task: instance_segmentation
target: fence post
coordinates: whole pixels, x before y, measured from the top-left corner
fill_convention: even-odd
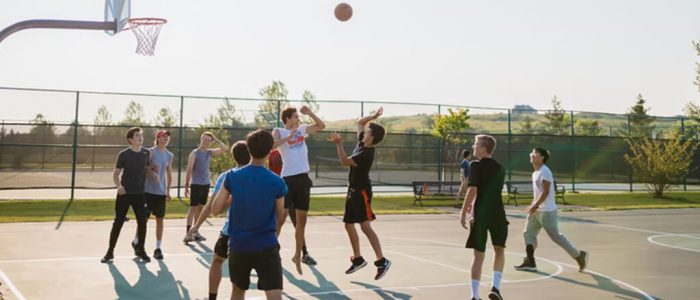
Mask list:
[[[178,152],[178,176],[177,195],[178,199],[181,199],[182,173],[182,158],[184,147],[183,143],[184,139],[184,133],[183,122],[184,118],[183,114],[184,108],[184,98],[182,95],[180,98],[180,113],[179,111],[180,117],[179,131]]]
[[[684,121],[684,117],[681,117],[681,139],[684,140],[685,140],[685,130]],[[684,191],[687,191],[687,171],[686,173],[683,177],[683,187]]]
[[[2,169],[3,156],[4,148],[4,135],[5,131],[4,124],[5,122],[3,118],[0,132],[0,169]]]
[[[507,155],[508,159],[508,180],[511,181],[512,179],[512,136],[511,115],[511,109],[508,109],[508,144],[507,151],[508,151]]]
[[[576,193],[576,174],[577,162],[576,158],[577,154],[575,144],[575,135],[574,116],[574,112],[570,111],[571,143],[572,159],[573,166],[572,171],[572,193]]]
[[[443,156],[444,152],[443,141],[441,138],[438,138],[438,166],[437,170],[438,172],[437,177],[437,181],[442,181],[443,175],[443,161],[444,157]],[[438,105],[438,116],[442,115],[441,114],[441,105]]]
[[[277,108],[276,123],[276,127],[281,127],[281,123],[280,125],[281,119],[281,100],[277,100]]]
[[[72,160],[71,183],[70,201],[74,201],[75,193],[76,170],[77,158],[77,147],[78,133],[78,129],[79,121],[78,123],[79,113],[79,98],[80,92],[76,91],[75,109],[74,128],[73,132],[72,155]]]
[[[361,111],[360,116],[363,117],[364,117],[364,101],[362,101],[360,102],[361,106]]]
[[[628,166],[629,172],[629,192],[633,192],[633,179],[632,168]],[[629,139],[631,136],[631,115],[629,114],[627,114],[627,138]]]

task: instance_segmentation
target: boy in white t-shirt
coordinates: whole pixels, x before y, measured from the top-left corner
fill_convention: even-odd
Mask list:
[[[541,228],[544,228],[550,239],[564,249],[570,256],[576,260],[579,266],[579,271],[583,271],[587,267],[588,255],[587,251],[580,251],[562,234],[558,231],[557,206],[555,201],[554,180],[553,175],[550,169],[545,164],[548,160],[550,156],[550,152],[543,148],[534,148],[530,155],[530,161],[534,168],[532,176],[533,188],[533,199],[531,205],[526,208],[527,218],[524,233],[524,238],[526,246],[526,256],[522,264],[514,267],[516,270],[531,271],[537,271],[534,255],[535,248],[537,247],[537,236]]]
[[[288,212],[295,228],[295,235],[296,247],[293,259],[298,271],[301,272],[300,262],[310,265],[316,265],[316,261],[310,256],[306,248],[305,231],[307,216],[310,204],[310,190],[313,184],[308,175],[310,169],[306,139],[310,135],[325,129],[325,123],[306,106],[302,106],[298,111],[293,107],[288,107],[281,112],[281,117],[284,127],[273,129],[272,133],[274,140],[273,149],[277,148],[281,154],[282,162],[281,176],[288,187],[288,192],[285,196],[285,208]],[[314,121],[312,125],[301,124],[299,113],[307,115]],[[286,218],[285,214],[276,228],[279,234]]]

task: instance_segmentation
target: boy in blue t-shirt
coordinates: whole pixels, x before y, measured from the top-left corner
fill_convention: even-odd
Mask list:
[[[228,230],[229,240],[229,272],[233,286],[232,299],[245,299],[245,292],[249,288],[251,270],[255,268],[258,279],[257,288],[265,291],[268,299],[281,299],[283,285],[279,242],[278,244],[276,225],[284,215],[284,197],[288,190],[282,178],[266,168],[265,162],[273,146],[274,140],[270,133],[262,130],[256,130],[246,135],[246,142],[252,158],[251,163],[239,169],[228,171],[222,187],[212,204],[212,213],[218,214],[229,208],[228,217],[229,226]]]
[[[467,185],[468,181],[467,180],[469,176],[469,167],[470,159],[469,161],[470,151],[466,150],[462,150],[462,155],[463,159],[460,164],[460,180],[461,184],[457,196],[456,201],[456,205],[458,205],[460,201],[466,196],[466,192],[468,187]]]
[[[214,248],[214,255],[210,266],[209,275],[209,296],[208,300],[217,300],[218,290],[222,276],[222,266],[228,255],[228,248],[229,238],[228,234],[229,222],[227,217]],[[209,201],[204,207],[194,226],[193,225],[188,233],[190,235],[196,234],[199,228],[209,216],[211,212],[211,206],[225,179],[228,172],[237,170],[246,165],[250,162],[250,155],[245,141],[238,141],[231,147],[231,152],[237,165],[235,168],[222,172],[217,179],[213,190],[212,201]]]

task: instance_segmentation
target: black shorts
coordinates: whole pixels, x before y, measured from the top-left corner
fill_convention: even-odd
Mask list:
[[[190,184],[190,206],[206,205],[207,201],[210,187],[210,185],[202,185]]]
[[[307,211],[309,210],[310,202],[310,190],[313,184],[307,173],[297,174],[298,175],[288,176],[283,178],[289,190],[285,196],[285,208],[289,209],[292,208]]]
[[[165,214],[165,209],[166,195],[158,195],[146,193],[146,209],[149,216],[152,214],[158,218],[163,218]]]
[[[357,190],[352,188],[348,188],[345,206],[343,221],[345,223],[360,223],[368,220],[371,221],[377,219],[371,207],[372,193],[372,189],[361,189]]]
[[[500,221],[484,221],[480,222],[478,218],[471,223],[469,236],[466,244],[466,248],[472,248],[481,252],[485,252],[487,237],[487,232],[490,233],[493,246],[497,246],[506,247],[506,242],[508,234],[508,221],[504,219]]]
[[[248,290],[250,283],[250,274],[252,269],[256,270],[258,281],[257,286],[259,290],[281,290],[283,286],[283,280],[281,260],[279,252],[280,250],[279,246],[275,246],[268,249],[257,252],[243,252],[229,251],[229,260],[228,262],[231,282],[241,289]]]
[[[215,245],[214,251],[216,255],[222,258],[228,258],[229,250],[228,244],[229,240],[229,236],[222,233],[220,233],[219,237]]]

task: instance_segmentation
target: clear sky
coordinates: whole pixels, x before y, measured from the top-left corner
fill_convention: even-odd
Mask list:
[[[545,0],[347,0],[354,10],[354,17],[344,24],[334,19],[333,8],[341,1],[301,0],[249,1],[227,0],[190,1],[178,0],[132,0],[132,17],[167,17],[168,23],[162,30],[154,58],[134,55],[135,39],[130,31],[111,37],[100,31],[54,30],[27,30],[16,33],[0,44],[0,86],[236,97],[257,97],[258,89],[275,79],[287,84],[291,98],[299,98],[304,90],[310,90],[320,99],[406,101],[509,108],[516,104],[528,104],[539,109],[547,109],[552,95],[557,95],[566,109],[623,113],[634,103],[639,92],[645,96],[655,115],[681,115],[684,104],[690,101],[700,102],[700,94],[694,84],[696,56],[690,41],[700,39],[700,0],[593,0],[579,1]],[[97,0],[1,0],[0,5],[0,29],[27,19],[103,20],[103,3]],[[74,109],[69,95],[60,101],[16,101],[15,95],[0,91],[2,119],[24,119],[40,112],[55,120],[70,120]],[[82,103],[86,120],[93,117],[98,103],[110,103],[117,120],[127,100],[93,100]],[[211,113],[218,103],[192,104],[187,109],[193,116]],[[338,109],[321,109],[328,120],[357,114]],[[156,105],[147,107],[147,113],[155,113]],[[179,104],[164,100],[175,109]],[[20,105],[7,105],[14,100]]]

